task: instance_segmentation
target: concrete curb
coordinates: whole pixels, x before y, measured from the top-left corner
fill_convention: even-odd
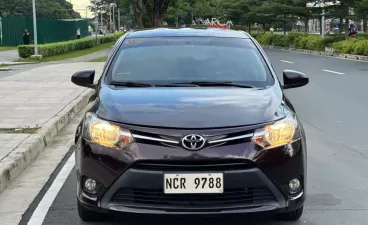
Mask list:
[[[11,66],[23,65],[32,64],[38,64],[43,62],[14,62],[10,61],[12,62],[0,62],[0,64],[7,64]]]
[[[38,133],[32,134],[26,139],[17,147],[1,161],[0,170],[0,193],[4,191],[11,183],[13,181],[31,164],[41,151],[49,145],[60,130],[71,121],[78,112],[86,107],[88,103],[89,99],[92,95],[94,91],[90,89],[87,89],[79,96],[67,105],[66,107],[50,120],[43,125]]]
[[[276,49],[293,52],[297,52],[307,54],[315,55],[328,56],[337,58],[341,58],[348,59],[364,61],[368,61],[368,56],[355,55],[351,54],[342,54],[336,53],[329,51],[318,51],[301,49],[297,49],[293,48],[283,47],[268,45],[264,45],[263,48],[269,48]]]

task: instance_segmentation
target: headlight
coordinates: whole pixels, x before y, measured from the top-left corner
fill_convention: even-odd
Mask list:
[[[123,129],[120,127],[103,120],[99,119],[95,114],[87,112],[85,117],[83,133],[83,137],[90,141],[106,147],[120,150],[125,147],[129,144],[133,142],[133,138],[129,130]]]
[[[287,117],[283,119],[272,124],[268,125],[263,128],[256,131],[254,137],[253,135],[252,141],[265,149],[269,149],[289,144],[295,140],[300,136],[297,131],[298,125],[297,120],[294,113],[289,113]]]

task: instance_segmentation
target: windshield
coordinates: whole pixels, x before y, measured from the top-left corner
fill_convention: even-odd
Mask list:
[[[223,81],[251,85],[255,87],[264,87],[273,85],[274,80],[264,60],[255,46],[250,39],[230,38],[202,37],[160,37],[156,38],[142,38],[126,39],[120,48],[111,65],[108,72],[108,80],[111,82],[138,82],[154,84],[159,84],[183,82],[203,81],[207,82],[214,81]]]

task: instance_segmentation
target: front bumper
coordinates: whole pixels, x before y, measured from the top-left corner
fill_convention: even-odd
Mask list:
[[[249,211],[267,211],[286,207],[284,197],[263,173],[257,168],[224,171],[224,193],[218,195],[214,194],[172,195],[163,194],[163,189],[164,171],[156,170],[152,168],[150,170],[136,169],[133,167],[125,172],[109,189],[102,198],[101,203],[101,207],[117,211],[133,212],[142,211],[149,213],[169,214],[196,213],[223,213],[242,210]],[[218,172],[212,170],[200,171],[203,172]],[[178,173],[183,172],[187,171],[178,171]]]
[[[200,152],[191,152],[181,149],[170,149],[175,157],[169,157],[164,146],[157,147],[142,143],[135,144],[129,151],[119,151],[106,149],[98,145],[81,140],[77,143],[76,158],[76,167],[78,179],[78,199],[86,208],[102,212],[118,212],[156,214],[222,214],[268,212],[285,212],[294,210],[301,207],[304,203],[305,197],[305,159],[304,140],[302,139],[294,143],[258,154],[254,154],[254,146],[250,143],[241,143],[230,146],[222,146],[216,147],[216,154],[209,154],[213,149],[204,149]],[[163,177],[165,172],[188,173],[188,171],[199,172],[224,172],[224,193],[220,195],[163,195]],[[86,176],[101,183],[102,188],[97,194],[89,194],[83,190],[82,185]],[[293,194],[288,193],[286,189],[288,182],[295,178],[300,178],[302,185],[301,191]]]

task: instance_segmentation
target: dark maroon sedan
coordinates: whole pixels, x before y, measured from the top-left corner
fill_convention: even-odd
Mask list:
[[[77,130],[76,137],[76,165],[78,189],[78,208],[81,219],[87,221],[101,219],[105,214],[115,212],[150,214],[222,214],[267,212],[276,214],[286,220],[298,220],[302,214],[305,197],[306,177],[306,143],[304,130],[291,103],[283,93],[284,89],[299,87],[308,84],[308,79],[304,74],[286,69],[283,74],[283,84],[280,83],[268,59],[259,44],[246,32],[214,29],[185,29],[158,29],[126,33],[116,44],[109,56],[101,78],[94,84],[94,70],[80,71],[73,75],[72,83],[96,90],[88,109]]]

